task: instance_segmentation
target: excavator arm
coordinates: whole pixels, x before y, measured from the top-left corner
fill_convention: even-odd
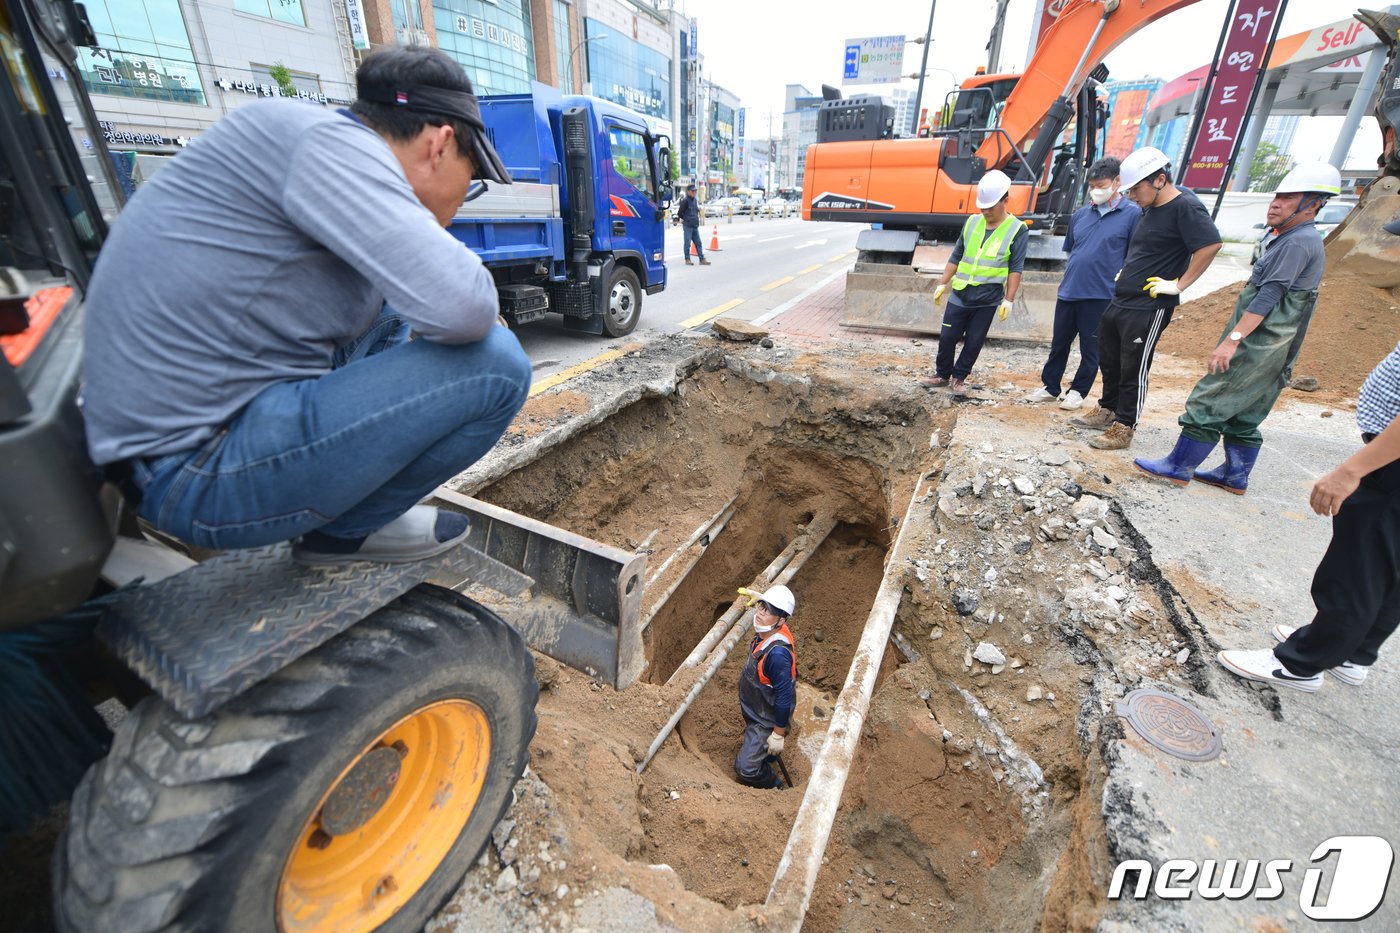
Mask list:
[[[1071,0],[1057,19],[1052,23],[1005,104],[999,126],[1022,153],[1030,149],[1026,162],[1041,177],[1051,148],[1072,115],[1071,101],[1091,70],[1115,48],[1145,26],[1197,0]],[[1002,167],[1012,156],[996,138],[987,139],[979,152],[989,168]]]

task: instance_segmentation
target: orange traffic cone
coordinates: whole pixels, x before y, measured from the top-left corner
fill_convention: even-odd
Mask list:
[[[715,252],[721,251],[719,244],[717,230],[717,225],[712,228],[712,237],[708,249]]]

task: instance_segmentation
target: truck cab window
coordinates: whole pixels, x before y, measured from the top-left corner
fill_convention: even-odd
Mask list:
[[[651,169],[649,151],[646,139],[641,133],[617,126],[609,126],[609,134],[614,170],[654,202],[658,199]]]

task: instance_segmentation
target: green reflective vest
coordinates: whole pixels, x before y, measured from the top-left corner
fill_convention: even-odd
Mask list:
[[[980,213],[968,218],[962,232],[963,254],[951,283],[953,289],[959,291],[970,285],[1004,283],[1008,280],[1011,245],[1020,220],[1009,213],[1000,225],[987,237],[985,217]]]

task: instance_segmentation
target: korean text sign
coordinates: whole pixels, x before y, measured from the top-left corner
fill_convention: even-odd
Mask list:
[[[1240,144],[1249,115],[1248,110],[1254,86],[1265,66],[1283,0],[1239,0],[1232,14],[1213,79],[1206,91],[1198,133],[1186,161],[1186,169],[1182,181],[1185,187],[1200,190],[1218,190],[1223,187],[1227,168],[1233,153]]]

